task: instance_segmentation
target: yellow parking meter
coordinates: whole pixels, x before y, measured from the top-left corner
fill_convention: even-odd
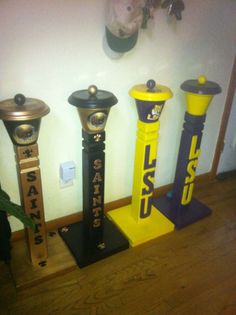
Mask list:
[[[152,207],[152,197],[154,186],[154,180],[156,164],[158,133],[160,126],[159,119],[166,100],[172,97],[172,93],[170,89],[164,86],[156,84],[154,80],[149,80],[146,84],[136,85],[129,91],[129,95],[135,99],[139,118],[137,124],[137,134],[133,181],[132,201],[130,205],[113,210],[108,212],[108,217],[115,223],[128,239],[131,246],[135,246],[165,234],[174,230],[174,224],[163,215]]]

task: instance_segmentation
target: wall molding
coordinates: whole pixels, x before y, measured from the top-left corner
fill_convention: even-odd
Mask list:
[[[82,211],[77,213],[72,214],[62,217],[46,222],[46,227],[47,231],[50,231],[55,230],[61,227],[74,223],[82,220],[83,216],[82,215]],[[131,203],[131,196],[114,201],[105,204],[105,212],[125,206]],[[209,172],[210,173],[206,173],[196,176],[195,180],[195,184],[200,185],[204,184],[208,184],[213,181],[216,180],[211,178],[211,173]],[[169,184],[156,188],[154,191],[153,196],[155,197],[160,196],[165,194],[169,191],[171,191],[173,184]],[[12,241],[16,241],[25,237],[25,232],[24,230],[20,230],[12,233]]]
[[[235,56],[232,70],[229,84],[227,94],[224,110],[222,117],[220,129],[216,147],[214,156],[212,164],[211,175],[212,179],[216,177],[221,154],[223,152],[224,146],[224,141],[230,115],[234,97],[236,86],[236,58]]]
[[[55,230],[59,228],[82,220],[83,218],[82,212],[77,212],[79,213],[75,213],[64,216],[57,219],[46,222],[46,227],[47,231],[50,231]],[[105,213],[108,211],[122,207],[126,206],[131,203],[132,198],[130,196],[110,202],[109,202],[104,205],[105,207]],[[196,176],[195,180],[195,184],[200,185],[204,184],[209,184],[216,180],[211,178],[211,173],[209,172],[210,173],[206,173]],[[153,195],[155,197],[160,196],[165,194],[172,189],[173,184],[169,184],[164,186],[159,187],[154,190]],[[25,237],[25,231],[23,230],[18,230],[20,231],[13,232],[12,235],[12,241],[16,241]]]

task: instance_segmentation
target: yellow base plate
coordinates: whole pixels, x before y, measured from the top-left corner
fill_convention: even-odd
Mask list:
[[[173,231],[174,229],[174,224],[166,218],[163,214],[159,212],[156,208],[152,207],[151,215],[147,218],[143,219],[138,222],[134,220],[131,214],[131,205],[123,207],[107,212],[107,217],[113,221],[120,230],[128,239],[131,246],[134,247],[141,244],[158,237]]]

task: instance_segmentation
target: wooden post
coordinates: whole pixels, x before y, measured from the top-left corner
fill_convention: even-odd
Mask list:
[[[31,144],[33,145],[21,146],[15,146],[15,150],[17,159],[18,171],[20,183],[22,203],[26,214],[31,217],[34,221],[36,225],[35,231],[28,228],[26,229],[30,258],[33,266],[45,266],[48,254],[47,247],[47,239],[45,222],[44,215],[43,196],[42,192],[41,177],[39,165],[38,152],[38,144]]]
[[[154,188],[154,181],[156,162],[158,139],[158,134],[160,126],[159,119],[165,103],[165,100],[169,99],[172,95],[171,91],[166,87],[158,85],[153,80],[149,80],[146,85],[139,85],[132,88],[129,94],[135,98],[139,119],[137,125],[137,133],[135,157],[133,183],[132,201],[130,205],[117,209],[108,212],[108,215],[129,240],[131,246],[136,246],[174,230],[174,225],[163,215],[152,208],[152,196]]]
[[[104,229],[104,187],[105,165],[105,154],[104,152],[105,146],[104,142],[105,138],[105,131],[95,134],[90,134],[83,130],[82,132],[83,138],[83,149],[82,153],[83,163],[83,216],[85,241],[87,242],[86,248],[92,250],[105,247],[103,231]]]
[[[187,106],[187,110],[185,114],[185,120],[180,145],[176,171],[173,188],[173,192],[168,196],[162,196],[153,200],[153,205],[175,224],[176,228],[180,229],[205,217],[211,213],[211,209],[192,197],[194,188],[194,184],[195,174],[200,154],[200,148],[206,113],[209,105],[212,100],[214,95],[220,93],[221,89],[218,84],[208,81],[204,76],[200,76],[197,80],[189,80],[184,82],[180,87],[186,92]]]
[[[133,186],[131,209],[131,214],[134,219],[137,223],[141,223],[142,219],[148,218],[151,214],[151,198],[153,193],[157,151],[158,139],[158,133],[160,122],[156,121],[155,123],[149,124],[138,120],[137,127],[137,134],[134,169]]]
[[[104,216],[104,194],[105,172],[105,127],[110,108],[117,103],[117,99],[112,93],[102,90],[98,90],[96,86],[92,85],[86,90],[75,91],[68,99],[69,103],[77,107],[82,125],[83,148],[82,152],[83,164],[83,221],[77,222],[68,226],[59,229],[59,233],[71,251],[77,262],[79,267],[83,267],[121,251],[129,247],[128,241],[111,221]]]
[[[38,155],[38,148],[37,141],[39,133],[41,118],[49,113],[50,109],[45,103],[38,99],[31,98],[27,98],[22,94],[16,94],[14,99],[10,99],[0,102],[0,117],[3,121],[9,135],[14,146],[16,155],[21,193],[22,203],[26,213],[36,222],[36,230],[34,231],[28,229],[26,234],[30,257],[33,266],[39,266],[43,267],[46,265],[47,253],[47,242],[44,215],[43,201],[41,179]]]

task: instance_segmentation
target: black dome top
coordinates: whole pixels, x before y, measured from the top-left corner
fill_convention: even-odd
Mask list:
[[[195,93],[196,94],[209,95],[213,95],[217,94],[221,92],[221,87],[216,83],[211,81],[207,81],[207,78],[204,76],[199,76],[197,80],[188,80],[182,83],[181,85],[181,89],[187,92]]]
[[[92,108],[90,109],[103,108],[110,107],[116,104],[118,101],[114,94],[110,92],[103,90],[98,90],[96,86],[92,85],[86,90],[80,90],[73,92],[69,98],[68,97],[68,102],[73,105],[82,108]]]

